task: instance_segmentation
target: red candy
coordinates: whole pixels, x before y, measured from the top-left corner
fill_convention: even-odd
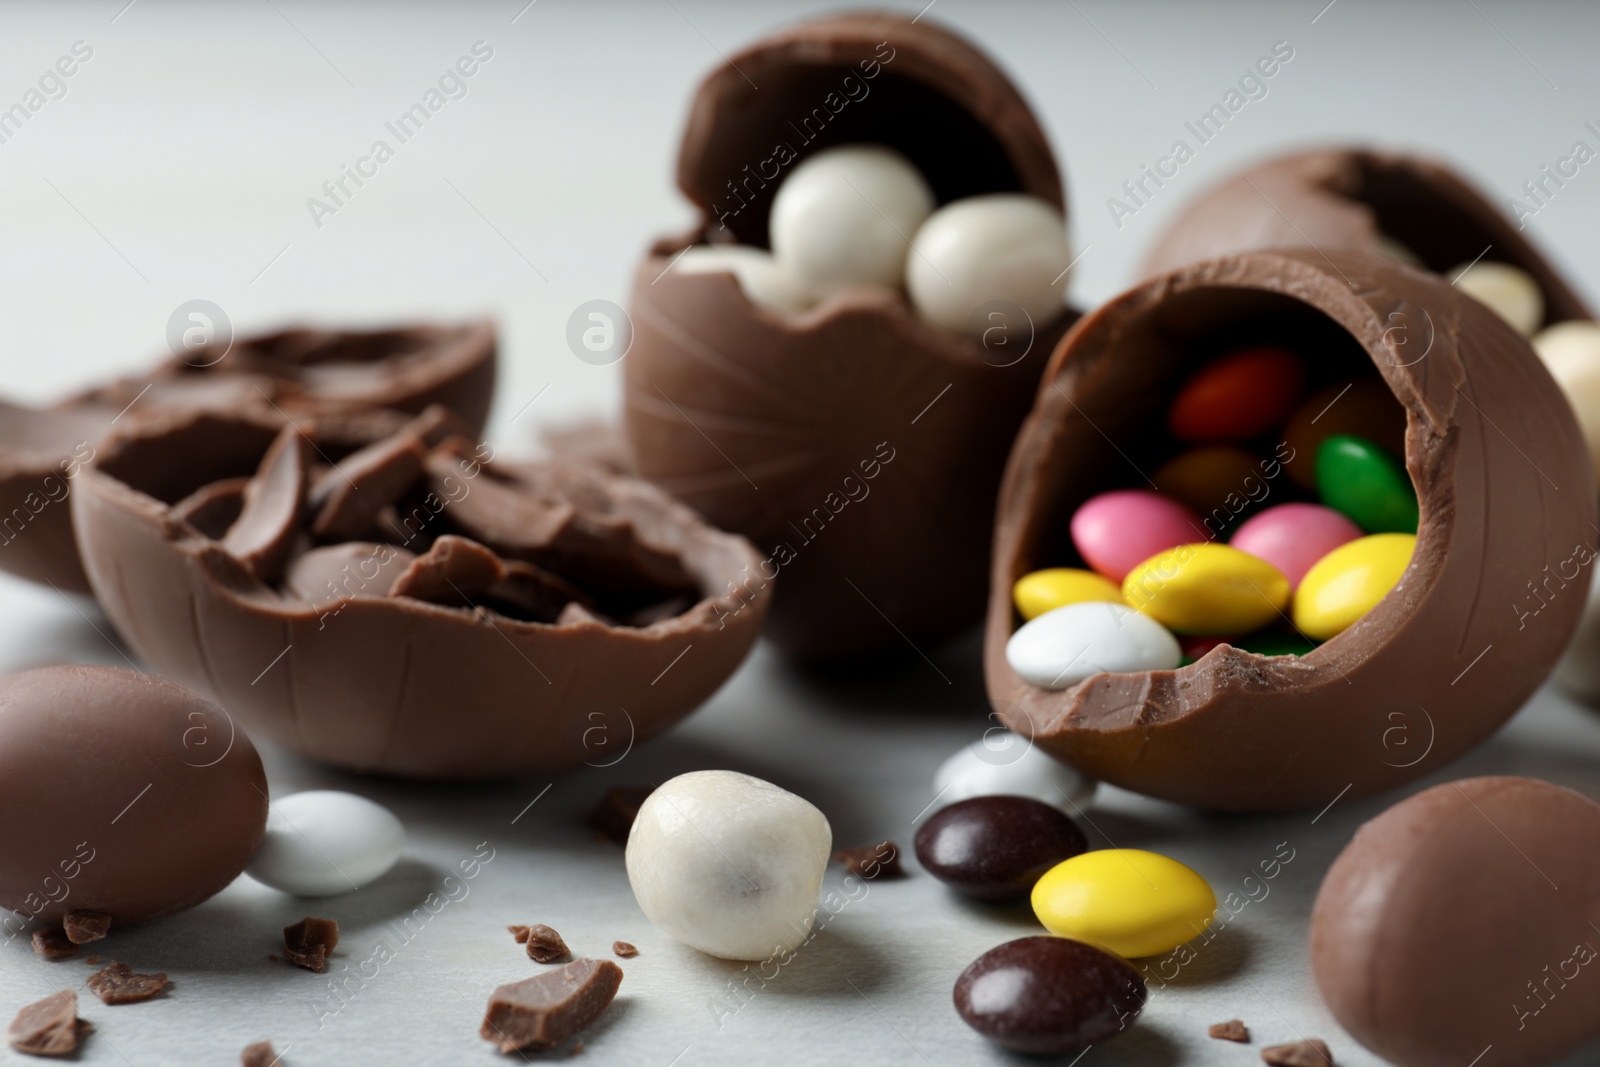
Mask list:
[[[1169,430],[1176,439],[1191,443],[1215,443],[1248,441],[1283,423],[1299,396],[1306,376],[1303,362],[1295,353],[1281,346],[1261,345],[1237,350],[1213,361],[1191,375],[1178,392],[1168,413]]]

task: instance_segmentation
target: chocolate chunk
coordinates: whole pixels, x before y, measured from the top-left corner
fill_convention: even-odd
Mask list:
[[[541,924],[534,924],[527,928],[528,933],[525,939],[519,938],[526,946],[527,955],[538,963],[549,963],[569,954],[569,949],[559,933],[551,927]]]
[[[275,1067],[283,1062],[276,1053],[270,1041],[262,1041],[247,1046],[241,1053],[241,1067]]]
[[[638,956],[639,950],[633,944],[619,940],[614,942],[612,948],[614,954],[621,958],[632,958]]]
[[[263,458],[257,473],[243,488],[241,513],[221,539],[224,549],[264,583],[275,584],[285,561],[292,550],[303,510],[308,470],[308,443],[297,427],[289,426],[282,430]]]
[[[447,606],[468,607],[500,579],[504,572],[499,558],[488,548],[464,537],[446,535],[439,538],[426,553],[414,559],[393,583],[388,595],[395,597],[403,596]]]
[[[86,979],[86,985],[107,1005],[142,1002],[158,996],[168,988],[169,983],[165,973],[147,974],[135,973],[127,964],[114,962]]]
[[[527,925],[509,925],[507,928],[512,934],[517,944],[526,944],[530,935],[531,927]]]
[[[974,796],[939,809],[919,827],[913,841],[917,856],[926,871],[964,895],[991,900],[1024,900],[1040,877],[1058,863],[1086,851],[1088,839],[1072,819],[1056,807],[1028,797],[1007,795]]]
[[[491,995],[479,1036],[497,1044],[501,1052],[550,1050],[589,1026],[612,1001],[623,977],[621,969],[609,961],[583,959],[521,981],[500,986]]]
[[[503,561],[502,576],[481,593],[484,603],[511,617],[543,622],[555,622],[569,603],[592,606],[592,598],[559,576],[532,564],[519,560]]]
[[[33,950],[36,954],[46,959],[60,959],[74,956],[77,951],[77,945],[68,936],[62,926],[50,926],[34,930],[31,938]]]
[[[835,851],[833,860],[844,864],[849,872],[865,879],[898,879],[906,876],[901,866],[898,846],[888,840],[877,844]]]
[[[635,473],[631,453],[621,426],[617,422],[594,420],[566,426],[540,428],[540,438],[547,449],[556,456],[605,469],[613,473],[630,475]]]
[[[174,516],[185,521],[213,540],[221,540],[232,525],[239,519],[244,503],[244,491],[250,480],[247,476],[214,481],[196,490],[173,506]]]
[[[111,916],[100,912],[84,911],[68,911],[63,918],[63,925],[66,937],[73,943],[79,945],[102,939],[107,935],[112,921]]]
[[[77,1018],[77,996],[73,991],[64,990],[22,1008],[8,1028],[6,1035],[10,1047],[22,1053],[41,1056],[66,1056],[76,1051],[81,1037],[92,1030],[92,1024]]]
[[[1262,1061],[1272,1067],[1335,1067],[1331,1054],[1326,1043],[1319,1039],[1309,1039],[1300,1041],[1263,1048],[1260,1053]]]
[[[608,790],[588,816],[588,824],[605,838],[619,845],[626,845],[634,821],[645,800],[653,791],[653,787],[614,787]]]
[[[1211,1038],[1240,1043],[1248,1043],[1250,1039],[1249,1032],[1242,1020],[1234,1019],[1210,1025],[1208,1029],[1208,1034]]]
[[[1147,996],[1145,983],[1133,967],[1120,958],[1078,941],[1060,937],[1032,936],[1005,943],[979,957],[959,975],[954,990],[955,1009],[964,1021],[989,1040],[1012,1051],[1033,1054],[1067,1055],[1112,1038],[1132,1024],[1142,1010]]]
[[[390,544],[358,541],[314,548],[293,557],[288,564],[284,581],[285,592],[317,604],[324,604],[357,596],[386,596],[395,581],[417,558],[415,553]]]
[[[310,528],[315,538],[347,540],[359,537],[371,530],[381,510],[397,501],[420,476],[425,449],[422,440],[413,433],[403,432],[352,453],[318,476],[310,491],[310,503],[315,512]]]
[[[337,946],[339,939],[338,923],[333,920],[309,917],[284,929],[285,948],[284,959],[295,965],[319,973],[327,971],[326,957]]]

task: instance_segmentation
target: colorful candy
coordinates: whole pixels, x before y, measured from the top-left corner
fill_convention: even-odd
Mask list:
[[[1305,369],[1302,360],[1291,350],[1278,345],[1261,345],[1238,350],[1211,362],[1192,375],[1180,389],[1169,410],[1168,423],[1172,435],[1179,440],[1194,443],[1239,442],[1259,436],[1282,422],[1297,399],[1304,383]]]
[[[1214,445],[1191,449],[1170,460],[1157,469],[1152,479],[1160,492],[1193,509],[1207,524],[1206,536],[1219,531],[1232,515],[1244,510],[1251,501],[1266,496],[1268,482],[1277,472],[1272,461],[1263,461],[1244,449],[1231,445]],[[1215,512],[1220,512],[1221,524],[1212,518]]]
[[[1122,585],[1126,603],[1177,633],[1203,635],[1245,634],[1276,621],[1290,602],[1291,589],[1287,578],[1272,564],[1227,545],[1204,543],[1183,545],[1150,558],[1130,572]]]
[[[1145,982],[1128,962],[1081,942],[1057,937],[1035,936],[1006,942],[981,956],[960,973],[953,994],[956,1011],[967,1024],[994,1043],[1011,1051],[1033,1055],[1069,1056],[1122,1034],[1140,1013],[1148,997]]]
[[[1532,338],[1533,346],[1565,394],[1576,416],[1592,459],[1600,470],[1600,325],[1590,321],[1572,320],[1553,325]]]
[[[1271,563],[1288,579],[1291,589],[1298,586],[1306,573],[1317,561],[1335,548],[1362,536],[1362,530],[1342,514],[1329,508],[1309,503],[1288,503],[1269,508],[1242,523],[1228,540],[1231,546]]]
[[[1089,844],[1082,830],[1058,808],[1024,796],[978,796],[944,807],[928,818],[915,834],[914,845],[918,861],[932,875],[962,894],[985,900],[1019,900],[1027,897],[1037,879],[1060,862],[1084,852]]]
[[[1072,568],[1052,568],[1033,572],[1022,577],[1013,585],[1013,601],[1024,620],[1030,620],[1058,607],[1086,601],[1122,603],[1120,586],[1101,575],[1087,570]]]
[[[1325,641],[1341,632],[1370,611],[1399,582],[1409,563],[1417,540],[1413,534],[1385,533],[1364,537],[1335,549],[1311,568],[1294,595],[1293,623],[1305,636],[1318,641]]]
[[[1348,517],[1368,533],[1416,533],[1419,515],[1415,490],[1403,466],[1390,455],[1368,440],[1348,435],[1333,435],[1322,442],[1317,455],[1317,487],[1323,502]]]
[[[1035,884],[1030,898],[1035,915],[1051,933],[1081,941],[1128,958],[1150,956],[1169,951],[1201,934],[1216,912],[1216,897],[1205,879],[1184,864],[1160,854],[1136,849],[1105,849],[1086,853],[1061,862]]]
[[[1291,416],[1283,432],[1285,449],[1284,465],[1291,478],[1305,489],[1316,489],[1316,456],[1322,443],[1329,435],[1344,434],[1365,438],[1392,455],[1401,456],[1405,451],[1406,413],[1383,379],[1373,373],[1349,380],[1337,382],[1313,394]]]
[[[1027,682],[1052,690],[1065,689],[1101,672],[1136,672],[1176,668],[1182,655],[1176,638],[1151,617],[1120,604],[1085,602],[1057,608],[1022,625],[1007,642],[1006,657],[1011,668]]]
[[[1204,539],[1208,535],[1197,515],[1177,502],[1158,493],[1142,490],[1115,490],[1092,497],[1078,508],[1070,523],[1072,540],[1079,553],[1096,571],[1119,583],[1138,564],[1156,554],[1178,545]]]

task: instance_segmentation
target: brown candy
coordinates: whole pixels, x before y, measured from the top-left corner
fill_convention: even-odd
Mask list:
[[[612,1001],[623,977],[621,969],[609,961],[581,959],[521,981],[500,986],[492,993],[480,1031],[481,1037],[497,1044],[502,1052],[521,1051],[544,1051],[555,1047],[589,1026]]]
[[[1011,941],[990,950],[967,967],[958,978],[953,992],[956,1010],[962,1019],[990,1041],[1012,1051],[1032,1054],[1067,1055],[1115,1037],[1135,1021],[1147,1000],[1145,982],[1129,964],[1117,957],[1078,941],[1058,937],[1034,936]]]
[[[1089,844],[1082,830],[1060,809],[1028,797],[1006,795],[975,796],[943,807],[927,818],[917,832],[914,842],[919,863],[931,874],[964,895],[989,900],[1018,900],[1026,898],[1039,878],[1058,863],[1084,852]]]

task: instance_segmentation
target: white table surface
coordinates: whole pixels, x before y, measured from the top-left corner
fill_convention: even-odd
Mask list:
[[[0,152],[0,392],[37,400],[155,357],[171,310],[197,296],[220,304],[241,332],[297,319],[338,324],[493,313],[502,325],[502,383],[490,436],[507,448],[530,446],[537,430],[614,410],[620,369],[579,362],[563,340],[569,312],[588,299],[624,300],[633,260],[649,239],[691,219],[669,176],[688,93],[701,73],[757,34],[820,6],[663,1],[581,5],[563,0],[421,7],[290,4],[235,6],[109,1],[0,9],[0,107],[15,99],[79,39],[94,55]],[[847,679],[798,675],[762,646],[725,689],[681,727],[609,768],[478,788],[418,786],[339,775],[263,745],[274,793],[333,786],[391,805],[412,835],[402,866],[368,891],[312,905],[243,880],[185,916],[117,934],[105,953],[174,979],[167,998],[131,1007],[82,1006],[98,1027],[81,1060],[109,1064],[234,1063],[242,1045],[270,1036],[291,1065],[495,1062],[475,1031],[490,988],[531,973],[504,924],[547,921],[580,953],[604,955],[615,938],[639,945],[618,1000],[586,1038],[583,1061],[646,1065],[857,1062],[935,1065],[1017,1061],[991,1049],[954,1016],[949,991],[959,969],[989,947],[1036,929],[1026,912],[965,905],[920,871],[851,902],[782,974],[728,1013],[740,968],[676,946],[647,925],[630,897],[619,847],[596,842],[580,818],[609,785],[659,781],[690,768],[732,767],[776,781],[822,806],[841,845],[910,838],[939,760],[987,726],[975,639],[933,654],[944,681],[919,658]],[[1600,9],[1484,0],[1411,6],[1352,0],[1262,4],[1006,4],[943,0],[927,15],[959,26],[1003,59],[1039,110],[1067,171],[1080,262],[1072,290],[1086,304],[1116,293],[1169,211],[1243,161],[1295,144],[1362,137],[1422,147],[1454,158],[1503,201],[1600,121],[1600,72],[1592,58]],[[1307,910],[1324,871],[1357,825],[1400,797],[1340,801],[1320,817],[1214,817],[1104,789],[1087,828],[1096,844],[1149,847],[1184,859],[1225,892],[1287,840],[1296,858],[1172,985],[1156,990],[1138,1027],[1081,1059],[1094,1064],[1253,1064],[1263,1043],[1322,1035],[1343,1064],[1377,1063],[1337,1027],[1310,987],[1304,947]],[[1600,795],[1600,718],[1545,690],[1499,736],[1434,780],[1483,773],[1532,774]],[[53,661],[124,662],[92,605],[0,578],[0,670]],[[1115,227],[1105,201],[1281,39],[1295,58],[1147,207]],[[479,39],[495,50],[468,88],[319,229],[304,203]],[[1527,226],[1585,292],[1600,275],[1600,162],[1585,167]],[[320,977],[269,961],[283,925],[310,912],[339,919],[351,970],[385,944],[395,957],[339,1001]],[[0,1015],[89,973],[81,960],[46,965],[16,941],[0,949]],[[496,858],[409,941],[393,927],[485,840]],[[1238,1015],[1252,1026],[1255,1048],[1209,1041],[1205,1026]]]

